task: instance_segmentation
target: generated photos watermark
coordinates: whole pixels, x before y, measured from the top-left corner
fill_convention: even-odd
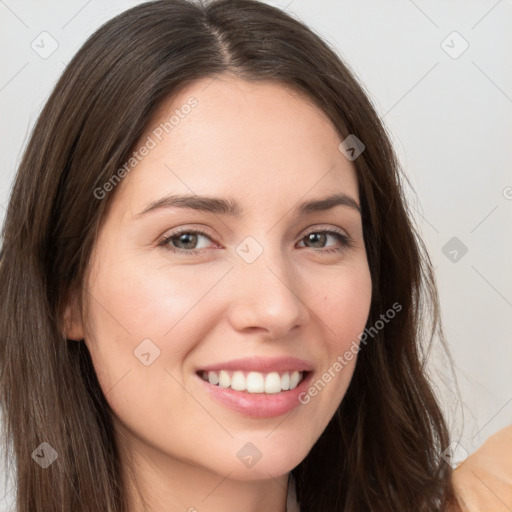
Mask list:
[[[309,403],[313,397],[317,396],[319,392],[323,390],[329,382],[337,376],[354,358],[361,349],[362,345],[366,345],[368,341],[368,337],[372,338],[402,310],[402,305],[396,302],[383,314],[381,314],[379,320],[376,321],[373,326],[365,328],[363,332],[358,335],[359,340],[353,340],[351,346],[342,355],[338,355],[337,359],[333,363],[307,390],[299,394],[298,399],[301,404],[305,405]]]
[[[93,194],[96,199],[101,200],[118,185],[125,176],[130,173],[137,164],[141,161],[163,140],[166,135],[170,133],[191,113],[192,109],[198,105],[197,99],[191,96],[186,103],[175,109],[173,115],[171,115],[167,121],[160,123],[157,127],[152,130],[151,134],[147,136],[145,141],[128,159],[123,166],[118,169],[102,186],[94,189]]]

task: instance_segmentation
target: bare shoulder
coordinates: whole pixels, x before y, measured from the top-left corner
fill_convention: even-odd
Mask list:
[[[489,437],[480,448],[466,458],[455,470],[453,474],[453,482],[461,512],[510,512],[512,508],[512,424]],[[456,509],[449,512],[460,512]]]

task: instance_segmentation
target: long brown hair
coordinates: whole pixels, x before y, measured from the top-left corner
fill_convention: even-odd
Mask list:
[[[401,312],[376,333],[359,354],[353,378],[340,407],[306,458],[293,470],[301,512],[441,511],[452,498],[451,467],[439,456],[449,443],[449,433],[425,371],[425,358],[434,335],[443,336],[432,266],[413,224],[404,197],[404,179],[382,123],[359,83],[333,50],[305,25],[277,8],[252,0],[222,0],[201,4],[183,0],[162,0],[139,5],[110,20],[91,36],[68,65],[38,119],[17,174],[4,225],[0,273],[0,342],[1,400],[6,440],[11,443],[16,463],[17,512],[86,511],[128,512],[109,404],[101,391],[86,345],[64,338],[62,310],[72,290],[81,290],[91,251],[110,197],[100,201],[92,195],[123,165],[161,102],[195,80],[231,72],[246,80],[271,81],[291,86],[314,103],[329,117],[342,140],[352,133],[365,144],[365,151],[354,161],[359,183],[364,236],[373,286],[368,328],[394,303],[401,305]],[[45,441],[59,456],[44,472],[31,458],[33,451]]]

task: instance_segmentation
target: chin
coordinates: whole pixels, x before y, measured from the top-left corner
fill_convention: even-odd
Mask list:
[[[304,460],[312,446],[303,446],[304,439],[299,440],[290,435],[284,443],[278,437],[286,435],[283,431],[280,436],[276,436],[273,440],[273,434],[265,433],[266,438],[253,436],[253,440],[242,443],[237,439],[233,457],[226,457],[224,452],[222,467],[217,468],[216,472],[226,475],[230,473],[230,479],[244,481],[268,480],[270,478],[276,478],[287,474]],[[246,438],[251,440],[251,435]]]

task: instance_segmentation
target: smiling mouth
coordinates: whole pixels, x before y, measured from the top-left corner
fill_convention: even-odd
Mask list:
[[[298,371],[272,372],[266,373],[251,371],[250,372],[225,370],[215,371],[210,371],[198,370],[197,375],[210,384],[222,388],[229,388],[236,391],[251,393],[275,394],[295,389],[304,379],[311,372],[303,371]]]

